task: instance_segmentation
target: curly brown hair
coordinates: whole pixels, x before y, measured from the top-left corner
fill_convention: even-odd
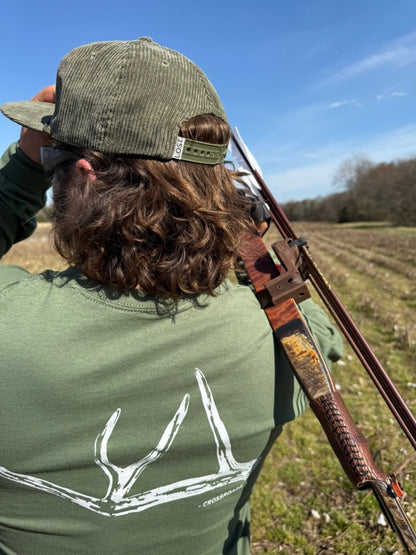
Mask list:
[[[248,214],[247,200],[237,192],[233,181],[239,179],[240,174],[222,164],[211,166],[176,160],[164,161],[104,154],[76,149],[67,145],[54,145],[74,151],[74,160],[60,164],[53,173],[54,229],[55,247],[69,264],[77,266],[90,280],[112,286],[123,292],[138,288],[157,298],[178,300],[180,297],[204,293],[214,296],[216,289],[235,265],[241,233],[252,229],[252,222]],[[214,116],[206,115],[196,117],[182,125],[180,134],[184,137],[217,144],[227,143],[230,137],[229,125]],[[75,159],[85,158],[93,167],[96,179],[92,181],[80,175],[75,166]]]

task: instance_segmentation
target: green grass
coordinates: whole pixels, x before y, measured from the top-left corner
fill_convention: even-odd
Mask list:
[[[362,554],[398,554],[405,553],[397,537],[389,528],[378,523],[381,511],[372,493],[356,491],[345,475],[310,408],[302,417],[288,425],[270,453],[254,491],[252,501],[252,535],[253,553],[315,554],[328,553],[355,555]],[[401,231],[383,224],[363,226],[318,224],[297,225],[297,233],[307,238],[313,257],[351,314],[411,409],[416,412],[415,376],[413,367],[416,348],[416,321],[415,314],[416,288],[411,275],[414,257],[410,241],[403,249],[404,242],[416,229]],[[343,364],[333,366],[333,377],[339,386],[345,403],[362,433],[367,437],[375,462],[388,473],[396,472],[407,494],[404,505],[408,515],[416,522],[416,454],[348,344]],[[388,271],[380,265],[386,260],[393,261]],[[377,253],[379,265],[370,261]],[[408,295],[400,294],[408,288]]]

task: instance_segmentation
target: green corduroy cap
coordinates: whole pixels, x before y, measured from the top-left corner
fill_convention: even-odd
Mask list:
[[[178,137],[179,126],[196,115],[211,114],[227,122],[226,114],[214,88],[202,70],[186,57],[175,51],[161,46],[147,37],[132,41],[97,42],[81,46],[69,52],[61,61],[57,74],[55,104],[29,101],[10,102],[2,105],[0,109],[5,116],[24,127],[47,133],[63,143],[108,154],[121,154],[162,159],[180,159],[213,165],[221,163],[225,157],[227,145],[213,145]]]

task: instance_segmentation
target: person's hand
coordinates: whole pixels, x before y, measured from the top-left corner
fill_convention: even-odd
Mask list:
[[[263,237],[263,236],[269,228],[269,222],[265,220],[260,222],[255,222],[256,227],[258,232],[261,237]]]
[[[22,126],[20,138],[20,149],[31,159],[38,164],[41,164],[40,151],[40,147],[47,146],[52,142],[52,138],[46,133],[37,132]],[[55,103],[55,95],[56,85],[51,85],[44,88],[31,99],[33,101]]]

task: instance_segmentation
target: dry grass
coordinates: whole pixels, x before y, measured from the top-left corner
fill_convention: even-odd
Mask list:
[[[32,273],[39,273],[46,269],[52,269],[61,270],[66,267],[66,263],[59,256],[56,252],[53,247],[51,236],[51,223],[39,223],[37,229],[33,235],[24,241],[16,244],[12,248],[2,259],[2,263],[22,266]]]

